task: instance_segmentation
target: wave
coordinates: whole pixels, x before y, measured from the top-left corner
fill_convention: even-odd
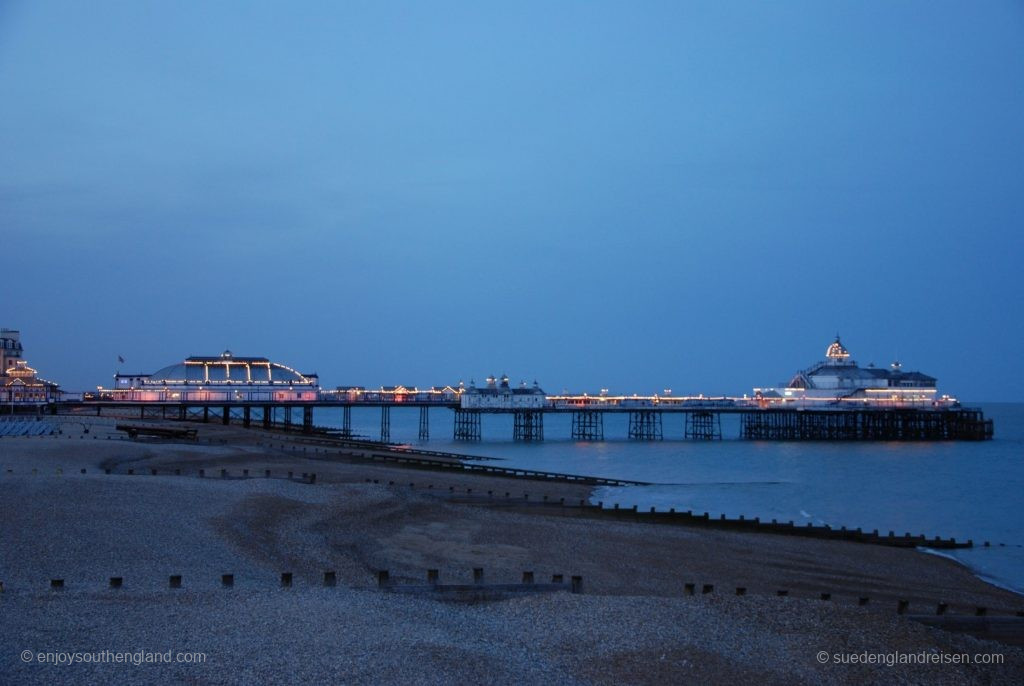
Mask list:
[[[950,560],[969,570],[975,577],[991,585],[1024,597],[1024,588],[1016,587],[1010,582],[985,572],[975,566],[953,554],[922,546],[920,546],[915,549],[921,552]]]

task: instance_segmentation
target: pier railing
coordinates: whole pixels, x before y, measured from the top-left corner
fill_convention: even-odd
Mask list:
[[[706,396],[702,394],[689,396],[653,395],[560,394],[529,398],[528,405],[513,396],[491,400],[485,404],[471,403],[462,389],[423,390],[400,387],[396,389],[323,389],[303,392],[301,399],[288,392],[262,393],[233,392],[211,387],[188,392],[163,389],[109,389],[83,394],[81,398],[66,398],[63,404],[102,403],[110,404],[231,405],[285,404],[335,406],[396,406],[445,407],[487,412],[508,412],[520,410],[567,412],[579,410],[620,411],[647,409],[662,411],[735,411],[772,408],[845,410],[850,409],[912,408],[941,410],[959,407],[958,400],[948,397],[919,396],[894,389],[890,395],[879,391],[870,397],[803,396],[799,397],[767,396]]]

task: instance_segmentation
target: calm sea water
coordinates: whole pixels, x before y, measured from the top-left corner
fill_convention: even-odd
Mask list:
[[[653,485],[600,488],[594,499],[610,505],[668,508],[723,514],[852,527],[975,540],[979,547],[950,554],[984,578],[1024,594],[1024,404],[978,404],[995,422],[995,440],[983,442],[892,443],[758,442],[734,440],[739,433],[738,419],[722,417],[723,441],[706,442],[679,441],[684,431],[682,415],[664,418],[665,441],[644,443],[627,440],[627,416],[606,417],[604,442],[578,443],[570,440],[570,415],[547,415],[543,444],[513,443],[511,416],[483,416],[483,441],[476,443],[453,442],[453,412],[434,408],[430,414],[432,439],[423,445],[432,449],[504,458],[508,466],[645,481]],[[391,413],[391,440],[417,445],[418,412],[414,409],[394,409]],[[371,438],[379,437],[380,409],[353,409],[353,431]],[[317,424],[340,426],[341,410],[317,410]],[[980,547],[983,540],[993,542],[993,548]]]

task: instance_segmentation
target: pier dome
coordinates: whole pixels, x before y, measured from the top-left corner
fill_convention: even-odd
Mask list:
[[[307,385],[313,383],[310,378],[283,364],[272,362],[267,357],[235,357],[229,350],[216,357],[206,357],[192,356],[181,362],[166,366],[153,373],[143,381],[143,385],[210,384],[251,384],[255,383],[272,384]]]
[[[320,383],[316,374],[303,374],[288,366],[263,357],[240,357],[227,350],[219,356],[191,356],[180,362],[167,365],[151,374],[116,374],[114,391],[124,399],[180,402],[189,400],[206,401],[311,401],[317,398]]]
[[[850,353],[841,343],[839,335],[837,334],[834,341],[829,346],[826,351],[826,358],[831,361],[838,362],[844,362],[850,358]]]

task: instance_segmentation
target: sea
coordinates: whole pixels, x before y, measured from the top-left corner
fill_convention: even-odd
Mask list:
[[[723,515],[857,528],[974,541],[975,548],[940,552],[961,563],[985,580],[1024,595],[1024,403],[963,403],[980,409],[995,422],[995,439],[981,442],[792,442],[739,440],[739,418],[722,415],[722,441],[685,441],[683,415],[665,415],[663,426],[664,441],[640,442],[627,439],[627,415],[611,414],[604,419],[604,442],[579,442],[571,440],[571,414],[546,414],[543,443],[515,443],[511,415],[483,415],[481,442],[453,441],[453,411],[440,408],[430,409],[430,441],[418,441],[418,409],[397,407],[391,410],[391,441],[427,448],[502,459],[502,466],[642,481],[651,485],[597,488],[592,501],[629,507],[687,510]],[[353,408],[352,432],[373,439],[380,438],[380,408]],[[314,420],[319,426],[341,426],[341,409],[318,408]]]

